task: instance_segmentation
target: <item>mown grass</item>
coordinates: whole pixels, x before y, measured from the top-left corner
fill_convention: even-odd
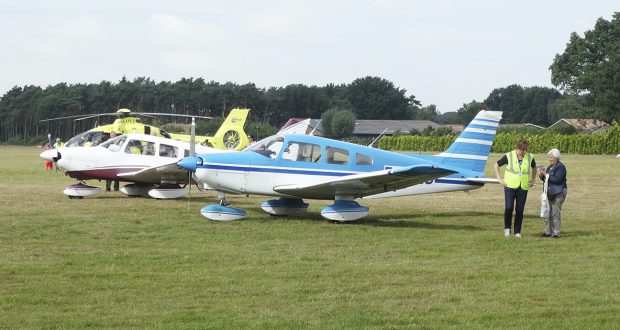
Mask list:
[[[128,198],[119,193],[105,193],[93,199],[69,200],[61,192],[72,181],[59,173],[46,173],[35,147],[0,147],[0,250],[0,328],[387,328],[618,328],[620,321],[620,208],[618,196],[620,159],[607,156],[565,156],[569,174],[569,196],[565,205],[562,239],[541,239],[542,222],[538,217],[540,186],[534,190],[527,205],[523,240],[502,238],[503,195],[497,186],[488,186],[471,192],[364,201],[372,209],[369,218],[357,224],[339,225],[326,223],[318,213],[329,202],[313,201],[308,215],[302,218],[273,218],[258,209],[262,197],[231,197],[234,206],[249,210],[247,221],[224,223],[208,222],[197,212],[202,205],[213,202],[213,193],[195,193],[188,207],[187,199],[168,201]]]

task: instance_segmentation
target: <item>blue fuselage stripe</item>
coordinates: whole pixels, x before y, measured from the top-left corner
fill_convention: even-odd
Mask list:
[[[329,176],[341,177],[349,175],[357,174],[359,173],[341,172],[327,172],[319,171],[297,170],[278,168],[263,168],[251,167],[233,166],[209,164],[204,165],[199,167],[199,169],[214,169],[218,170],[241,171],[271,173],[299,174],[306,175]],[[446,179],[435,179],[434,182],[437,183],[451,184],[483,186],[484,184],[466,181]],[[477,161],[481,163],[485,161]]]
[[[358,173],[344,172],[339,172],[317,171],[301,169],[270,168],[250,167],[236,166],[220,165],[210,164],[206,164],[198,168],[236,171],[260,172],[273,173],[296,174],[310,175],[327,176],[334,176],[338,177],[350,175]]]

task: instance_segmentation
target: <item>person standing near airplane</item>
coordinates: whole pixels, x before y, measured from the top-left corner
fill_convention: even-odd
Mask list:
[[[565,166],[560,160],[561,156],[559,150],[554,148],[549,151],[548,154],[550,165],[546,168],[541,168],[539,177],[544,182],[548,176],[548,185],[547,194],[550,206],[549,215],[544,219],[545,225],[543,237],[548,237],[552,236],[555,238],[560,238],[561,222],[561,209],[567,195],[567,186],[566,181],[567,171]]]
[[[45,163],[45,169],[47,170],[51,170],[53,167],[54,166],[52,161],[48,160]],[[51,148],[51,146],[49,142],[48,142],[43,146],[43,150],[50,150]]]
[[[110,179],[106,180],[106,191],[111,191],[112,180],[108,180]],[[119,191],[119,186],[120,184],[118,180],[114,180],[114,191]],[[111,130],[109,139],[112,139],[117,137],[117,133],[114,131],[112,131]]]
[[[507,153],[494,164],[494,168],[496,176],[504,190],[505,198],[504,225],[504,235],[507,239],[510,235],[512,224],[512,215],[514,210],[514,236],[521,239],[521,229],[523,218],[523,214],[529,188],[534,185],[536,174],[536,164],[533,155],[528,152],[529,144],[527,140],[522,139],[517,142],[517,149]],[[499,168],[506,165],[503,180],[501,177]]]
[[[64,146],[65,145],[61,140],[59,136],[58,138],[57,136],[56,141],[54,144],[54,149],[58,149]]]

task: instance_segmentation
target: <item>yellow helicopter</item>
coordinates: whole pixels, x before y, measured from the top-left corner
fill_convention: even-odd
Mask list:
[[[81,146],[94,146],[104,142],[110,138],[110,133],[114,132],[118,134],[138,133],[163,137],[188,142],[191,140],[191,136],[187,134],[179,134],[169,133],[157,127],[144,124],[140,120],[139,116],[150,117],[166,116],[175,117],[180,117],[204,119],[212,119],[211,117],[160,113],[152,113],[132,112],[130,109],[124,108],[112,113],[71,116],[46,119],[39,122],[43,122],[73,118],[77,121],[103,116],[117,116],[118,118],[111,124],[98,126],[85,132],[79,134],[69,139],[65,145],[66,147]],[[244,130],[244,126],[250,109],[244,109],[236,108],[231,110],[227,117],[214,136],[198,137],[195,138],[195,143],[206,145],[219,149],[240,150],[244,149],[249,143],[247,135]]]

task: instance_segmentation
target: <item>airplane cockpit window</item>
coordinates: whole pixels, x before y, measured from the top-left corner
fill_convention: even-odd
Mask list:
[[[178,149],[176,146],[172,146],[164,144],[160,144],[159,149],[159,156],[163,157],[167,157],[176,158],[178,154]]]
[[[88,131],[79,134],[70,139],[66,144],[65,147],[75,147],[82,146],[86,147],[95,146],[104,141],[104,137],[102,132],[94,131]]]
[[[306,162],[319,162],[321,158],[321,149],[320,145],[313,144],[307,143],[293,142],[289,142],[287,146],[284,150],[282,155],[282,159],[285,160],[297,161]]]
[[[274,159],[277,157],[283,145],[284,137],[280,136],[273,136],[264,139],[260,141],[245,149],[245,151],[252,151],[269,158]]]
[[[147,143],[139,140],[131,139],[127,144],[124,150],[125,152],[126,153],[131,154],[135,154],[139,155],[143,154],[146,148],[145,147]]]
[[[363,154],[357,153],[356,154],[356,165],[373,165],[373,159],[370,157]]]
[[[124,135],[114,138],[109,140],[102,144],[101,143],[101,147],[107,148],[109,150],[115,152],[119,151],[124,143],[127,137]]]
[[[347,150],[338,148],[330,147],[326,147],[326,155],[327,163],[332,164],[336,164],[345,165],[349,164],[349,153]]]

